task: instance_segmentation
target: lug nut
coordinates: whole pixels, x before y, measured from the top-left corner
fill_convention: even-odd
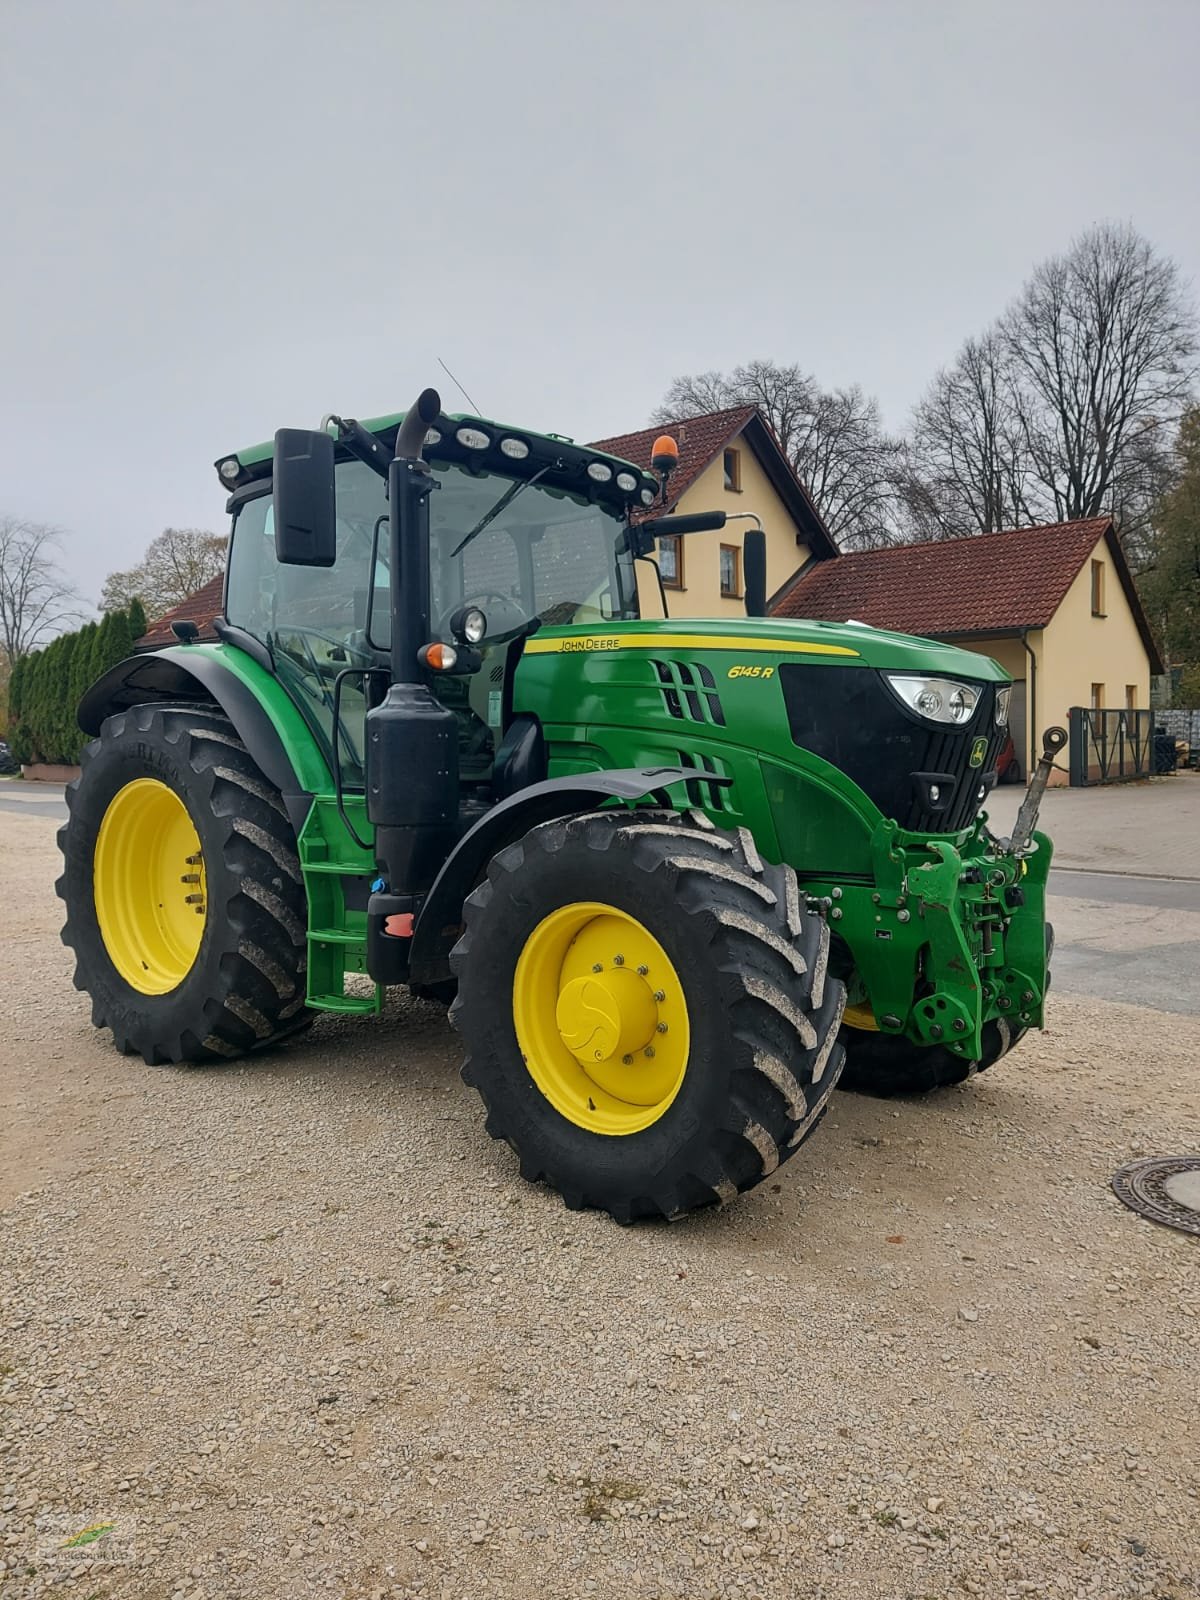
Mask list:
[[[600,973],[603,969],[601,963],[593,963],[592,970],[595,973]]]
[[[200,882],[200,873],[189,873],[181,876],[180,882],[184,884],[196,884]]]
[[[631,1065],[633,1061],[633,1057],[629,1053],[622,1056],[622,1063],[625,1065]]]
[[[646,1058],[653,1058],[655,1055],[655,1050],[653,1046],[647,1046],[643,1053]]]
[[[661,989],[657,989],[654,993],[653,997],[656,1002],[661,1003],[666,1000],[665,991]]]
[[[656,1031],[660,1034],[665,1034],[668,1030],[668,1024],[664,1022],[659,1022],[656,1026]]]
[[[185,904],[201,905],[203,901],[203,895],[198,893],[194,893],[185,896]]]
[[[621,954],[616,954],[613,959],[614,963],[617,967],[624,965],[624,956]]]
[[[648,967],[644,964],[637,967],[637,975],[644,977],[648,974]]]
[[[190,866],[202,864],[202,855],[198,853],[185,857],[186,864]]]

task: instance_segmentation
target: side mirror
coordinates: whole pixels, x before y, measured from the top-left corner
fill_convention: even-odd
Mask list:
[[[336,528],[333,436],[323,431],[281,429],[275,434],[273,476],[273,506],[276,558],[282,564],[331,568],[336,561]]]
[[[766,613],[766,537],[762,528],[752,528],[745,533],[743,544],[743,579],[745,612],[748,617],[764,617]]]

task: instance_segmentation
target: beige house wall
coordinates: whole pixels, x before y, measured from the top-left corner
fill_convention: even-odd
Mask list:
[[[1044,726],[1056,721],[1065,726],[1069,706],[1090,706],[1092,684],[1102,684],[1104,709],[1126,710],[1126,686],[1135,688],[1137,710],[1149,709],[1150,665],[1146,650],[1107,547],[1102,539],[1077,576],[1047,631],[1045,668],[1039,663],[1039,718]],[[1091,561],[1102,561],[1105,569],[1104,617],[1091,615]]]
[[[730,516],[753,511],[761,519],[767,542],[767,596],[775,592],[810,558],[809,546],[797,542],[797,529],[791,515],[749,445],[739,435],[730,445],[740,453],[741,490],[725,490],[723,456],[719,454],[684,494],[674,511],[679,514],[722,509]],[[670,616],[734,618],[745,616],[743,599],[724,598],[720,592],[720,545],[729,544],[741,548],[743,536],[752,523],[738,522],[724,530],[685,536],[681,541],[684,588],[666,590]],[[640,608],[643,617],[660,618],[662,611],[654,573],[642,562],[638,563]]]

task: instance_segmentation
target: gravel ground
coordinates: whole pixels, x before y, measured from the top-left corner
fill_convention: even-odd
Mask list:
[[[6,816],[0,826],[0,886],[7,912],[0,976],[5,1018],[0,1118],[0,1596],[249,1597],[749,1597],[1176,1596],[1200,1592],[1200,1241],[1138,1220],[1107,1191],[1109,1173],[1132,1155],[1200,1148],[1195,1031],[1158,1011],[1059,998],[1048,1030],[993,1073],[932,1103],[887,1104],[840,1095],[819,1135],[771,1182],[724,1213],[626,1231],[519,1182],[510,1152],[488,1141],[441,1011],[400,1002],[376,1025],[322,1021],[304,1041],[253,1065],[183,1072],[120,1058],[91,1028],[57,936],[52,830],[46,822]],[[61,1552],[63,1536],[109,1521],[116,1529],[94,1545]]]

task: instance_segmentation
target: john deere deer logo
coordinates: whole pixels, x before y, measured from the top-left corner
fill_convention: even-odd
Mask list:
[[[988,742],[986,738],[980,737],[973,742],[970,758],[970,766],[975,769],[982,765],[986,755]]]

